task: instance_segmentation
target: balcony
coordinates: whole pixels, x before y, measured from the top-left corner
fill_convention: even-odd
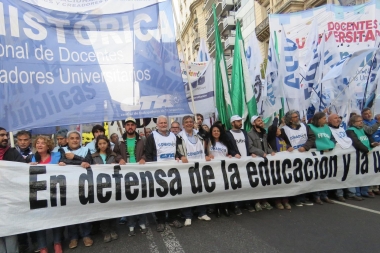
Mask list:
[[[212,6],[215,2],[216,5],[218,5],[218,3],[222,3],[222,0],[205,0],[205,3],[203,7],[204,12],[209,12],[207,11],[212,10]]]
[[[215,29],[213,25],[211,25],[208,27],[207,34],[207,41],[210,42],[214,41],[215,37]]]
[[[308,9],[318,7],[322,5],[323,5],[327,4],[327,0],[306,0],[305,3],[305,9]]]
[[[290,13],[304,10],[304,1],[298,0],[279,0],[273,7],[273,13]]]
[[[224,44],[224,50],[226,50],[233,49],[235,44],[235,37],[233,36],[229,36],[225,39]]]
[[[198,30],[198,18],[195,18],[193,22],[193,28],[194,30]]]
[[[203,9],[206,10],[207,10],[211,8],[213,3],[217,1],[215,0],[205,0],[204,3]]]
[[[228,11],[234,8],[234,0],[222,0],[222,12]]]
[[[226,31],[224,30],[229,30],[234,29],[236,25],[235,22],[235,17],[233,16],[227,16],[227,17],[223,19],[223,28],[222,33]]]
[[[260,42],[263,42],[267,40],[270,36],[269,22],[269,18],[268,17],[262,21],[255,29],[255,32],[257,37]]]
[[[193,42],[193,47],[196,51],[199,47],[200,43],[200,38],[198,37],[194,39]]]
[[[231,57],[227,60],[226,61],[226,65],[227,69],[231,69],[232,67],[233,61],[233,57]]]
[[[215,43],[213,43],[209,49],[210,57],[215,57],[216,50]]]
[[[212,7],[206,15],[206,25],[214,24],[213,23],[213,10]],[[217,6],[216,4],[216,14],[218,18],[222,11],[222,6],[221,2],[218,2]]]

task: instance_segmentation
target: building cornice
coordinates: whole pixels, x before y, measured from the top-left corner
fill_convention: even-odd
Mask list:
[[[190,14],[188,19],[187,19],[185,24],[183,28],[180,32],[181,37],[183,38],[186,33],[187,33],[190,26],[192,22],[194,17],[193,16],[194,11],[196,8],[197,7],[202,4],[203,0],[196,0],[189,6]]]

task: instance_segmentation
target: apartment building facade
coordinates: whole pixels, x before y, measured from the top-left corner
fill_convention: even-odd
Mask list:
[[[212,13],[212,5],[216,4],[216,12],[218,19],[218,25],[223,45],[227,67],[231,72],[235,37],[236,20],[240,20],[242,25],[242,34],[246,43],[252,33],[255,33],[259,41],[260,48],[263,58],[267,58],[268,44],[270,33],[269,21],[268,14],[288,13],[295,12],[317,7],[327,4],[345,5],[343,6],[362,4],[370,0],[191,0],[186,0],[182,3],[189,1],[189,14],[182,12],[181,14],[182,20],[180,25],[181,33],[185,49],[181,51],[179,46],[179,53],[187,52],[187,60],[195,60],[198,52],[200,37],[206,40],[211,57],[215,57],[215,34],[214,21]],[[179,39],[176,44],[179,45]]]

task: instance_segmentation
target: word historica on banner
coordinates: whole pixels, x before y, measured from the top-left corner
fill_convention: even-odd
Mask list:
[[[167,162],[148,163],[144,165],[94,165],[89,169],[84,169],[78,166],[69,166],[47,165],[39,166],[20,163],[0,161],[0,236],[5,236],[54,227],[164,210],[235,201],[291,196],[309,192],[380,184],[380,148],[376,148],[367,154],[359,153],[352,148],[345,150],[337,149],[326,153],[314,151],[300,153],[296,151],[278,153],[267,158],[253,158],[249,157],[238,159],[214,160],[210,162],[201,161],[189,163]]]
[[[106,4],[101,4],[96,8],[88,11],[87,7],[73,6],[55,6],[59,1],[50,2],[46,1],[28,0],[20,1],[0,0],[0,58],[3,63],[0,67],[0,119],[3,127],[10,131],[102,121],[106,118],[110,120],[121,120],[131,116],[138,118],[149,118],[161,115],[185,115],[191,113],[183,85],[175,37],[175,32],[171,1],[108,0]],[[64,12],[69,9],[73,12]]]

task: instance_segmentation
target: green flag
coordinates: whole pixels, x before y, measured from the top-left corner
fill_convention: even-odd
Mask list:
[[[229,129],[231,128],[230,119],[232,115],[231,109],[230,88],[229,81],[227,77],[227,71],[226,64],[224,56],[224,49],[221,42],[220,34],[218,26],[218,22],[216,14],[216,7],[214,3],[213,5],[214,28],[215,30],[215,44],[216,48],[215,61],[215,88],[216,106],[218,113],[218,117],[221,122]]]
[[[245,55],[244,44],[241,31],[240,21],[237,21],[236,29],[235,42],[233,64],[231,82],[231,90],[230,92],[232,104],[232,110],[234,115],[240,115],[245,120],[244,127],[247,132],[251,127],[250,119],[253,115],[258,115],[257,109],[257,105],[252,86],[250,79],[248,67]]]

